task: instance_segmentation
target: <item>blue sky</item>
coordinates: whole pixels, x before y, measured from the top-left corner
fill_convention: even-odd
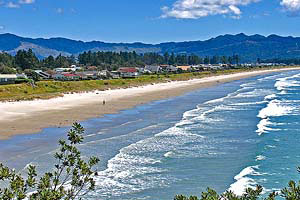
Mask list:
[[[4,0],[0,1],[0,30],[2,34],[7,32],[28,37],[64,37],[86,41],[95,40],[110,42],[137,42],[156,43],[170,41],[202,40],[223,34],[233,34],[242,32],[248,34],[260,34],[267,35],[272,34],[300,36],[300,16],[300,0]]]

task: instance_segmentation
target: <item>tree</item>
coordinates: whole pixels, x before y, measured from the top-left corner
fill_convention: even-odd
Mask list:
[[[35,81],[39,81],[40,79],[40,77],[34,70],[30,69],[25,69],[24,72],[28,77],[29,78],[30,78]]]
[[[240,57],[238,55],[234,55],[233,57],[236,64],[239,64],[240,60]]]
[[[260,199],[265,200],[275,200],[279,195],[281,199],[290,200],[299,200],[300,198],[300,181],[298,185],[293,181],[290,181],[287,187],[281,190],[280,194],[275,192],[271,192],[268,196],[267,198],[262,198],[263,188],[262,186],[257,185],[255,189],[251,188],[246,188],[245,193],[240,196],[236,195],[231,191],[227,191],[224,193],[220,195],[215,191],[209,188],[208,188],[206,192],[202,192],[201,199],[196,196],[192,196],[188,197],[183,195],[179,195],[175,196],[174,200],[256,200]],[[300,168],[298,168],[298,172],[300,172]]]
[[[227,64],[228,60],[227,62],[227,57],[226,56],[222,56],[221,61],[223,64]]]
[[[22,70],[29,69],[34,69],[38,67],[39,61],[37,57],[35,55],[31,49],[27,50],[29,51],[23,50],[19,50],[17,53],[15,57],[15,62],[18,67],[22,68]]]
[[[204,59],[204,64],[210,64],[210,59],[207,55]]]
[[[15,74],[17,71],[13,68],[3,65],[5,64],[0,63],[0,74]]]
[[[31,200],[71,200],[83,196],[89,191],[94,189],[95,185],[94,176],[97,176],[97,172],[92,169],[99,161],[99,159],[95,157],[91,157],[86,161],[82,158],[81,153],[76,146],[82,143],[84,130],[80,124],[74,123],[68,134],[68,141],[62,140],[59,141],[60,149],[54,156],[57,162],[54,167],[54,171],[46,173],[38,179],[36,168],[35,166],[31,165],[27,168],[28,172],[26,178],[23,177],[14,170],[10,169],[2,164],[0,164],[0,180],[8,184],[8,186],[4,188],[0,188],[0,199],[6,200],[13,199],[21,200],[27,198]]]
[[[259,58],[257,58],[257,63],[261,63],[261,59]]]
[[[54,57],[50,55],[50,56],[46,58],[42,61],[42,65],[47,68],[51,68],[50,69],[55,67],[55,58]]]

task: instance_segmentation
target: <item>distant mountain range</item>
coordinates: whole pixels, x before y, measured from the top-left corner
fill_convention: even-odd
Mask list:
[[[38,38],[37,39],[20,37],[12,34],[7,33],[5,34],[0,34],[0,50],[14,55],[19,50],[25,50],[32,49],[35,54],[40,58],[46,57],[50,55],[57,56],[61,54],[66,56],[71,55],[77,55],[85,51],[135,51],[138,53],[154,52],[158,53],[173,52],[177,54],[195,54],[203,57],[207,56],[222,55],[231,56],[234,54],[238,54],[241,58],[242,61],[254,61],[258,58],[264,59],[279,58],[300,58],[300,37],[284,37],[276,35],[271,35],[266,37],[261,35],[246,35],[242,33],[235,35],[222,35],[208,40],[200,41],[171,42],[156,44],[132,43],[109,43],[98,41],[85,42],[62,38],[52,38],[48,39]]]

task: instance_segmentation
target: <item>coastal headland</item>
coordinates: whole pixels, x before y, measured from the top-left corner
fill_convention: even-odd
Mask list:
[[[300,67],[282,68],[241,72],[212,76],[181,81],[174,81],[159,83],[154,83],[136,87],[117,89],[110,89],[102,91],[95,91],[82,93],[64,94],[63,96],[42,100],[19,101],[11,102],[0,102],[0,108],[1,112],[0,119],[0,139],[4,140],[16,135],[36,133],[40,132],[43,128],[52,127],[61,127],[70,125],[76,121],[83,121],[88,119],[102,116],[106,114],[111,114],[149,102],[181,95],[194,90],[213,86],[218,84],[269,73],[291,70],[299,70]]]

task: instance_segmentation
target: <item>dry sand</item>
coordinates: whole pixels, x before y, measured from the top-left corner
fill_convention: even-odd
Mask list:
[[[156,84],[139,87],[102,91],[98,91],[86,93],[74,94],[66,94],[62,97],[46,100],[41,100],[14,102],[0,102],[0,139],[6,139],[14,135],[34,133],[40,132],[43,128],[52,127],[58,127],[71,125],[74,121],[82,121],[91,118],[99,117],[105,114],[109,114],[116,113],[122,110],[131,108],[137,105],[156,100],[177,96],[196,89],[208,87],[222,83],[249,77],[274,72],[290,70],[299,70],[300,68],[284,68],[286,69],[263,70],[259,71],[245,72],[226,75],[222,75],[186,81],[182,81]],[[105,99],[105,105],[102,104]]]

